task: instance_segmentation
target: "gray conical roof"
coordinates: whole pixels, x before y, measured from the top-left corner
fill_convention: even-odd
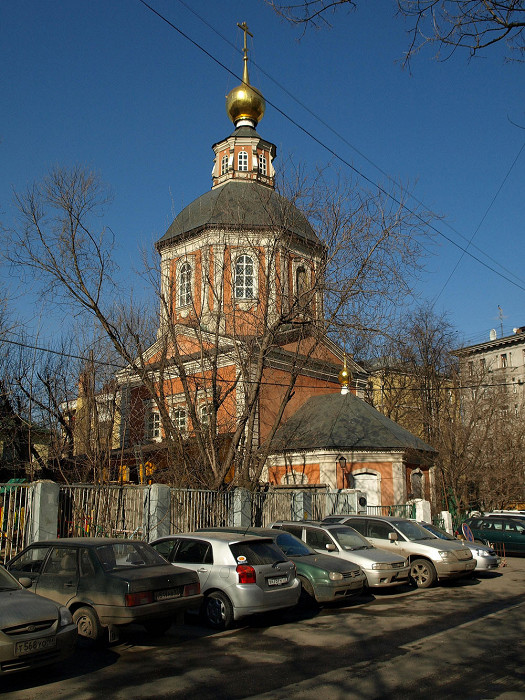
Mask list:
[[[348,450],[400,450],[413,449],[430,452],[435,452],[433,448],[362,400],[351,393],[344,395],[336,393],[312,397],[289,418],[277,431],[271,445],[271,453],[325,449]]]
[[[294,204],[268,187],[256,182],[242,182],[231,180],[220,186],[216,187],[199,197],[181,211],[157,245],[162,245],[179,237],[198,232],[206,228],[218,228],[249,230],[264,230],[275,227],[282,227],[312,244],[322,245],[307,219]]]

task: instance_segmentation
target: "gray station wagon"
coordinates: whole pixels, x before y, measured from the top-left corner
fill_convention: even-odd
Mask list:
[[[234,621],[246,616],[291,607],[297,604],[302,587],[296,576],[296,567],[269,538],[241,536],[231,533],[194,532],[167,536],[152,542],[151,546],[160,554],[174,564],[193,569],[199,576],[201,587],[204,597],[201,608],[201,613],[207,623],[216,630],[230,627]]]
[[[32,581],[31,590],[67,607],[77,625],[79,635],[96,641],[109,631],[109,640],[118,638],[118,626],[134,622],[144,625],[149,632],[161,634],[171,626],[180,612],[201,602],[199,578],[193,571],[173,567],[146,543],[130,540],[103,538],[65,538],[33,543],[9,562],[6,567],[17,579],[28,578]]]

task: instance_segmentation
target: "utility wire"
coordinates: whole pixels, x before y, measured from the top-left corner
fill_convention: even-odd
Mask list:
[[[338,138],[403,192],[425,209],[430,210],[428,206],[403,186],[349,141],[338,131],[311,109],[271,75],[252,58],[251,62],[255,68],[272,82],[303,109],[312,116],[324,127]],[[474,235],[469,239],[444,219],[442,223],[468,243],[467,248],[471,246],[517,280],[525,283],[522,279],[472,242]],[[183,6],[226,43],[238,53],[242,53],[237,46],[221,33],[210,23],[183,0],[177,0]],[[486,212],[475,233],[478,231],[507,178],[510,170],[503,182]],[[519,153],[511,168],[512,169],[519,156]],[[520,152],[525,146],[525,142]],[[448,283],[448,279],[444,286]]]
[[[289,122],[338,160],[349,168],[360,177],[398,205],[407,211],[426,226],[487,269],[521,290],[525,292],[525,287],[506,276],[483,261],[430,223],[426,222],[422,216],[413,210],[396,197],[366,175],[326,144],[269,100],[265,98],[267,103]],[[242,83],[242,79],[233,71],[169,20],[143,0],[137,0],[143,5],[218,65]]]
[[[86,361],[87,357],[49,348],[4,338],[1,338],[0,344],[5,343],[24,348],[56,355],[69,359]],[[435,391],[436,393],[448,391],[458,391],[468,389],[479,389],[505,387],[512,387],[516,386],[516,382],[507,383],[505,382],[498,382],[496,383],[478,383],[470,385],[454,386],[445,386],[425,388],[425,390]],[[129,369],[129,365],[122,365],[115,362],[104,361],[90,358],[90,362],[97,365],[110,367],[113,369]],[[401,386],[389,386],[387,390],[413,392],[419,392],[422,388]],[[306,388],[312,391],[320,390],[326,393],[326,387],[313,387],[309,385],[304,385],[296,382],[293,388]],[[264,381],[264,386],[283,387],[283,383]],[[231,384],[231,378],[225,378],[217,377],[217,382]],[[259,383],[255,380],[243,379],[243,384],[254,384]],[[328,379],[322,381],[336,384]],[[375,390],[375,387],[370,386],[369,390]],[[153,366],[152,371],[156,371]]]
[[[482,217],[482,218],[471,237],[468,243],[467,248],[470,246],[474,238],[477,234],[506,182],[525,147],[525,141],[522,145],[499,187]],[[436,304],[461,262],[464,256],[464,253],[462,253],[450,274],[439,292],[432,302],[432,307]]]

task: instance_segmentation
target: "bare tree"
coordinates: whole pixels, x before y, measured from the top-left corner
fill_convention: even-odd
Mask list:
[[[466,49],[472,57],[481,50],[496,44],[505,42],[509,50],[509,58],[517,54],[520,59],[525,49],[523,30],[525,26],[525,3],[521,0],[396,0],[398,13],[413,23],[410,30],[411,41],[405,57],[407,61],[426,44],[437,45],[437,58],[446,50],[445,58],[457,49]],[[352,0],[304,0],[300,2],[283,2],[279,0],[266,0],[278,14],[295,24],[310,25],[316,27],[330,24],[330,16],[344,6],[348,9],[357,10],[359,2]]]
[[[296,405],[297,381],[313,363],[325,366],[327,337],[342,338],[369,325],[366,308],[376,327],[386,320],[386,308],[409,293],[409,277],[417,270],[426,215],[412,215],[380,193],[364,194],[349,186],[337,187],[324,176],[287,198],[303,208],[315,225],[319,240],[295,242],[297,254],[315,262],[307,269],[296,269],[296,292],[291,293],[281,260],[291,244],[292,221],[287,216],[297,216],[296,209],[269,213],[276,219],[263,232],[240,229],[224,232],[224,247],[233,234],[258,264],[258,313],[228,302],[232,277],[230,262],[226,255],[224,269],[206,264],[206,240],[200,247],[201,265],[198,289],[206,289],[206,298],[199,291],[190,296],[187,319],[176,315],[171,277],[153,260],[147,271],[157,299],[158,315],[136,307],[114,284],[113,239],[103,227],[96,228],[98,214],[107,202],[106,191],[97,178],[78,167],[72,171],[58,169],[17,198],[20,222],[10,233],[10,260],[23,269],[36,271],[54,298],[93,319],[126,367],[117,377],[123,414],[120,425],[121,443],[140,446],[142,465],[147,463],[146,448],[154,449],[159,439],[168,456],[160,472],[168,482],[219,488],[229,483],[248,485],[257,483],[265,462],[272,437],[284,416]],[[145,405],[153,404],[151,446],[144,445]],[[88,372],[85,382],[91,396],[97,397]],[[177,400],[189,414],[183,426]],[[335,380],[339,368],[331,365]]]
[[[522,410],[510,400],[510,387],[493,385],[487,370],[470,363],[468,371],[461,367],[455,354],[456,334],[446,317],[423,307],[408,314],[397,326],[397,332],[380,345],[382,353],[369,364],[372,384],[368,399],[373,405],[391,418],[422,438],[436,450],[434,462],[436,469],[435,493],[438,507],[460,513],[473,508],[491,509],[522,500],[525,465],[523,458],[525,431]]]

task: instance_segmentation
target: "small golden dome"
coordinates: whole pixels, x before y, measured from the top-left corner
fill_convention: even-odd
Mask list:
[[[344,359],[343,367],[338,376],[339,384],[340,382],[341,387],[345,387],[348,388],[352,377],[351,373],[347,367],[346,355],[345,354]]]
[[[229,118],[235,125],[238,120],[247,119],[254,122],[256,127],[258,122],[262,119],[265,109],[265,101],[262,95],[258,90],[247,83],[243,83],[230,91],[226,98],[226,110]]]
[[[244,119],[254,122],[254,127],[262,118],[265,111],[265,101],[260,91],[250,85],[247,64],[248,60],[247,53],[247,34],[251,35],[245,22],[237,25],[244,31],[243,63],[244,61],[243,75],[243,83],[230,91],[226,98],[226,110],[229,118],[235,125],[239,121]]]

